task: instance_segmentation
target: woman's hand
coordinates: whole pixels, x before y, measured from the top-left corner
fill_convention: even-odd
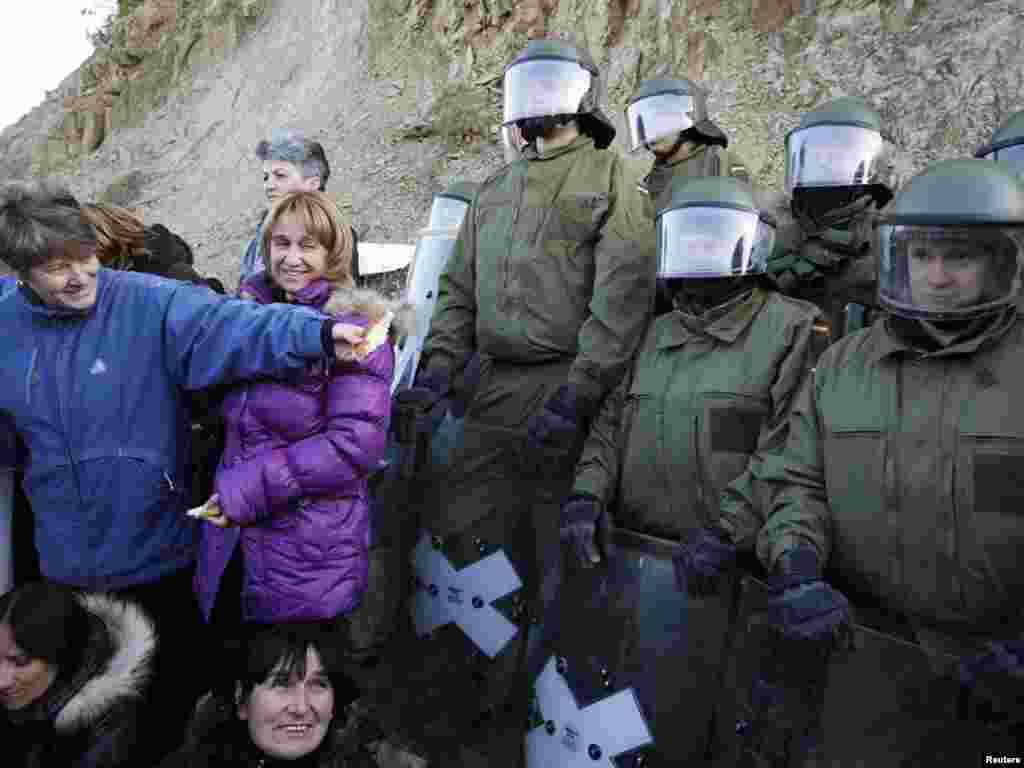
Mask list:
[[[335,322],[332,328],[332,337],[335,343],[336,348],[341,350],[348,346],[356,346],[364,341],[366,333],[366,329],[358,325],[339,322]]]
[[[376,349],[387,342],[393,314],[389,312],[371,327],[367,328],[347,323],[336,322],[332,329],[332,337],[335,343],[335,357],[340,360],[363,360]]]
[[[228,518],[227,518],[219,504],[219,496],[215,493],[205,504],[199,507],[192,509],[187,512],[187,516],[205,521],[221,528],[227,528],[237,525]]]

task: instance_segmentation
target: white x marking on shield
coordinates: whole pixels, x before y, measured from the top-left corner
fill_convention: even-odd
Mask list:
[[[546,722],[526,733],[527,768],[580,768],[598,765],[613,766],[612,758],[653,742],[653,738],[641,712],[632,688],[623,690],[580,709],[565,679],[557,670],[555,658],[551,657],[535,683],[537,703]]]
[[[499,550],[460,570],[455,570],[442,552],[432,546],[430,536],[424,533],[412,553],[413,566],[419,584],[411,602],[412,617],[418,635],[426,635],[447,624],[455,623],[480,650],[493,659],[518,631],[517,627],[491,605],[495,601],[521,588],[522,583],[504,551]]]

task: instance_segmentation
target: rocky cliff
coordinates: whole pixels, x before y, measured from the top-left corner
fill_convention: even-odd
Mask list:
[[[144,0],[117,24],[113,50],[99,53],[56,88],[38,108],[0,135],[0,177],[64,173],[82,197],[104,197],[141,208],[150,219],[164,222],[194,242],[202,266],[233,282],[238,254],[254,227],[262,204],[259,166],[252,155],[253,146],[279,124],[300,127],[323,142],[332,164],[331,190],[351,212],[362,237],[377,240],[412,241],[432,195],[455,176],[480,179],[502,162],[497,137],[502,66],[531,37],[565,32],[591,49],[607,76],[608,99],[616,116],[641,78],[670,73],[701,79],[708,89],[713,116],[726,130],[760,184],[778,185],[784,137],[803,111],[835,95],[861,95],[881,111],[903,153],[900,169],[906,175],[939,158],[970,154],[1003,118],[1024,106],[1024,11],[1015,0],[371,0]],[[647,160],[636,158],[637,173]]]

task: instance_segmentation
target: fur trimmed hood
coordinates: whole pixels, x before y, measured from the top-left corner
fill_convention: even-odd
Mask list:
[[[325,314],[339,318],[348,315],[357,315],[366,318],[368,327],[372,327],[389,314],[393,315],[389,331],[389,337],[393,343],[398,343],[414,332],[416,319],[414,306],[406,301],[389,300],[373,289],[334,289],[322,310]]]
[[[90,637],[97,649],[105,644],[111,652],[106,659],[99,659],[99,669],[79,683],[55,716],[54,726],[58,734],[67,734],[93,727],[114,710],[133,700],[142,697],[153,673],[153,657],[156,646],[156,633],[152,622],[136,604],[96,594],[88,594],[79,596],[80,603],[97,621],[97,631],[106,633],[106,638]]]

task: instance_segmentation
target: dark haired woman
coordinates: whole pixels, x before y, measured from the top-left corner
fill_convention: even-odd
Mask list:
[[[356,694],[351,682],[342,674],[337,631],[324,623],[265,626],[250,625],[250,634],[230,658],[234,661],[213,695],[203,699],[197,709],[184,747],[161,763],[161,768],[190,768],[287,765],[291,768],[336,768],[353,765],[341,747],[340,731],[346,720],[342,714]]]
[[[140,737],[143,707],[149,687],[156,639],[151,621],[136,605],[95,594],[82,594],[54,584],[34,581],[0,597],[0,746],[5,768],[121,768],[151,765],[153,755],[146,751],[149,740]]]

